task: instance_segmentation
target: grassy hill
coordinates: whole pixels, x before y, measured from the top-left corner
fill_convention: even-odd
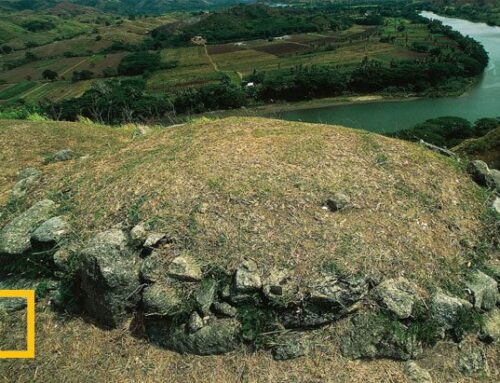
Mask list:
[[[152,223],[157,231],[169,233],[176,247],[187,249],[206,268],[232,268],[245,258],[255,259],[263,270],[278,266],[293,270],[300,279],[307,279],[332,270],[352,273],[381,274],[385,277],[405,276],[431,292],[439,288],[464,293],[461,278],[476,261],[477,249],[486,249],[492,239],[485,217],[489,195],[470,180],[461,163],[438,155],[418,145],[344,127],[296,123],[254,118],[231,118],[211,121],[204,119],[173,128],[154,128],[142,137],[134,134],[135,126],[114,128],[78,123],[0,121],[0,205],[5,203],[19,171],[27,167],[37,167],[44,175],[25,200],[2,211],[0,226],[35,202],[45,198],[53,199],[69,219],[77,241],[84,241],[95,233],[121,223],[132,225],[142,220]],[[62,317],[50,311],[45,301],[37,305],[37,360],[0,360],[1,376],[7,380],[75,381],[159,381],[169,375],[169,381],[244,382],[281,381],[354,382],[406,381],[403,363],[388,360],[354,361],[339,356],[338,335],[346,325],[345,320],[316,331],[313,339],[316,349],[310,356],[291,362],[276,362],[264,351],[241,350],[222,356],[199,358],[162,350],[129,335],[126,327],[106,332],[77,317]],[[463,381],[472,382],[474,378],[463,377],[450,361],[456,360],[461,351],[453,343],[443,342],[434,351],[426,353],[419,363],[431,371],[436,382]],[[335,213],[324,209],[325,201],[339,191],[352,199],[351,208]],[[84,158],[46,165],[44,159],[52,153],[68,147]],[[484,380],[494,382],[498,376],[498,347],[487,347],[483,356],[492,368]],[[469,336],[460,346],[465,352],[478,348],[478,340]],[[9,327],[11,333],[24,322],[11,320]]]

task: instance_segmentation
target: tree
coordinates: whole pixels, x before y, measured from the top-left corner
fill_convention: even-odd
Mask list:
[[[0,50],[4,54],[9,54],[13,52],[13,48],[7,45],[3,45]]]
[[[121,61],[117,68],[120,75],[140,75],[146,72],[150,72],[160,68],[161,66],[161,58],[159,54],[146,52],[136,52],[124,57]]]
[[[58,73],[52,70],[48,69],[42,72],[42,78],[48,80],[53,81],[58,78]]]
[[[94,73],[88,70],[83,70],[81,71],[74,71],[72,77],[72,81],[74,82],[91,79],[94,74]]]

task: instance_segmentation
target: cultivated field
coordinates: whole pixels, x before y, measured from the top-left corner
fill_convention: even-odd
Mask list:
[[[394,60],[418,59],[427,55],[410,50],[412,42],[428,43],[438,45],[448,43],[432,37],[425,26],[411,23],[403,19],[389,19],[384,26],[368,26],[354,25],[349,30],[318,33],[304,33],[267,39],[262,39],[215,45],[182,47],[161,50],[162,62],[178,62],[177,68],[154,71],[147,79],[148,89],[153,92],[162,93],[170,90],[216,82],[228,76],[233,81],[238,83],[246,76],[256,71],[271,71],[305,65],[323,65],[348,66],[357,65],[366,57],[380,61],[387,64]],[[89,28],[71,38],[60,41],[52,41],[44,45],[28,49],[21,49],[0,57],[0,65],[22,59],[28,51],[36,55],[36,60],[12,69],[0,72],[0,101],[22,98],[32,102],[47,98],[56,100],[70,96],[77,96],[84,92],[96,78],[104,78],[104,69],[117,67],[120,61],[129,52],[121,51],[106,54],[101,52],[116,42],[135,44],[142,42],[148,32],[158,26],[174,22],[186,16],[177,13],[166,16],[142,18],[134,20],[123,19],[117,20],[100,19],[88,20],[90,16],[86,15]],[[71,82],[73,71],[91,70],[93,80]],[[60,77],[52,83],[42,79],[42,73],[48,69],[56,71]],[[391,42],[380,42],[382,36],[391,38]],[[398,31],[397,26],[405,25],[404,31]],[[9,42],[17,41],[18,37],[13,37]],[[53,36],[45,36],[49,41]]]

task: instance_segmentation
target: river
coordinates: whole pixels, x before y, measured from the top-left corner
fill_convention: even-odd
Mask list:
[[[478,83],[465,94],[459,97],[447,97],[407,101],[373,102],[330,106],[320,108],[288,111],[279,113],[278,117],[288,120],[332,124],[338,124],[354,128],[358,128],[376,132],[392,132],[411,127],[428,119],[443,116],[457,116],[465,118],[473,122],[482,117],[500,117],[500,27],[494,27],[481,23],[476,23],[460,19],[443,17],[430,12],[422,12],[423,16],[441,21],[464,35],[468,35],[482,43],[489,54],[490,60],[489,64]]]

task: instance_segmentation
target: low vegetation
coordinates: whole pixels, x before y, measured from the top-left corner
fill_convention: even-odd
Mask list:
[[[86,123],[0,121],[0,150],[3,166],[0,172],[0,204],[7,202],[19,171],[31,166],[42,170],[42,178],[19,203],[2,210],[2,225],[39,200],[52,198],[72,225],[71,239],[82,245],[96,233],[122,222],[126,228],[143,221],[156,231],[169,234],[168,248],[190,253],[211,276],[229,279],[221,270],[233,270],[244,259],[254,259],[263,271],[277,267],[292,271],[300,281],[324,276],[326,272],[351,276],[363,275],[410,278],[431,293],[440,287],[466,298],[462,277],[474,267],[470,254],[480,248],[495,252],[485,216],[490,194],[475,185],[458,162],[444,158],[416,144],[340,127],[297,123],[263,119],[234,118],[210,121],[206,119],[167,129],[153,129],[143,137],[133,134],[140,126],[114,128]],[[352,327],[351,319],[342,319],[322,328],[300,334],[313,350],[308,356],[287,362],[273,361],[265,348],[282,346],[291,332],[276,327],[274,314],[241,305],[236,314],[249,347],[224,355],[201,358],[161,349],[138,337],[141,332],[140,323],[128,322],[114,330],[104,330],[75,315],[68,304],[60,314],[50,310],[46,297],[50,284],[40,285],[37,308],[37,356],[35,360],[3,360],[0,364],[3,376],[11,380],[77,381],[114,380],[158,381],[168,374],[170,380],[241,381],[242,374],[250,381],[300,380],[309,376],[327,382],[406,380],[404,363],[379,358],[368,363],[341,356],[344,350],[340,340]],[[463,379],[464,375],[454,362],[481,349],[482,360],[474,379],[485,371],[483,365],[496,366],[498,347],[485,347],[468,331],[477,332],[481,321],[467,313],[459,312],[456,326],[461,348],[450,342],[439,342],[417,362],[430,371],[435,382]],[[415,320],[403,321],[382,311],[363,322],[366,339],[392,333],[390,346],[414,340],[433,346],[439,336],[436,326],[425,314],[427,305],[415,307]],[[20,327],[24,319],[21,315],[0,319],[2,335],[7,327],[15,335],[0,339],[0,346],[17,347],[24,337]],[[326,201],[339,191],[351,197],[350,207],[336,212],[324,208]],[[54,164],[44,160],[65,147],[84,157]],[[494,382],[498,377],[498,370],[490,369],[484,380]],[[187,368],[180,373],[179,364]],[[136,337],[128,334],[131,327]]]

